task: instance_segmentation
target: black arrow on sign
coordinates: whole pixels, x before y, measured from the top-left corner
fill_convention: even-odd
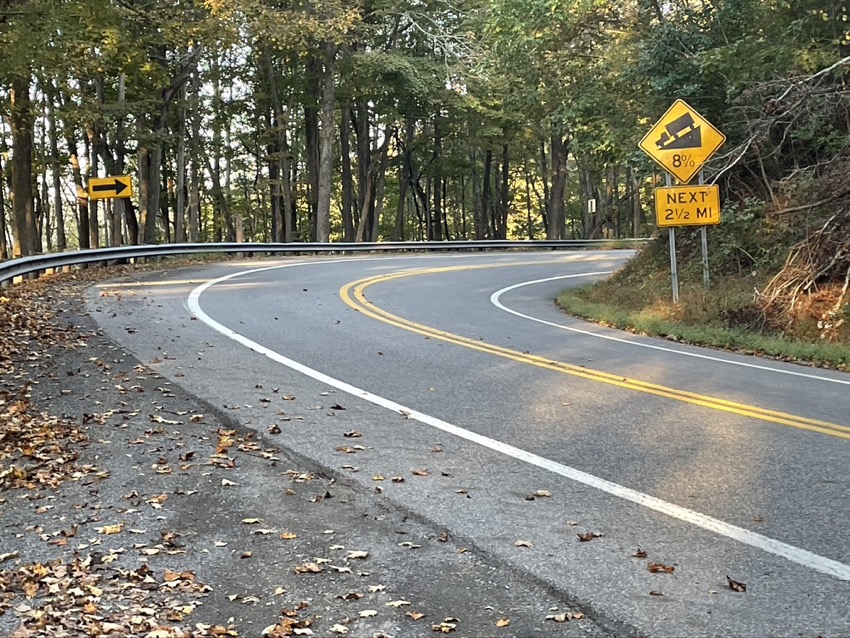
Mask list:
[[[116,178],[113,184],[98,184],[92,186],[92,191],[97,192],[114,192],[116,195],[121,193],[129,186]]]

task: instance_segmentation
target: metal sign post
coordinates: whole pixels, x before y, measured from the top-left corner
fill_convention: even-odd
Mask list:
[[[676,242],[675,227],[671,226],[668,229],[669,247],[671,271],[673,303],[679,303],[679,284],[677,266],[677,259]],[[666,173],[666,186],[672,187],[672,178],[670,174]]]
[[[703,274],[704,289],[708,290],[710,287],[710,279],[708,255],[707,226],[702,226],[700,230],[701,238],[701,250]],[[704,170],[700,169],[698,180],[698,184],[704,184]]]
[[[677,100],[639,142],[639,147],[666,170],[666,188],[655,188],[656,223],[658,227],[668,227],[673,295],[673,303],[679,303],[679,282],[677,268],[675,226],[701,225],[701,245],[704,288],[708,289],[710,285],[707,236],[707,224],[720,224],[720,208],[719,187],[715,185],[704,185],[703,165],[726,142],[726,137],[692,107],[682,100]],[[699,173],[698,186],[687,185]],[[671,181],[674,176],[681,185],[674,188]]]

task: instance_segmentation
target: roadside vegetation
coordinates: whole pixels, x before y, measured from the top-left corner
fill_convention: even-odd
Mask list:
[[[675,305],[672,300],[668,234],[660,231],[655,240],[621,271],[607,281],[579,289],[567,289],[557,298],[560,306],[574,315],[637,333],[664,337],[672,340],[845,370],[850,369],[850,238],[846,235],[849,205],[844,187],[835,185],[835,173],[846,168],[842,165],[787,200],[786,209],[805,209],[805,215],[791,215],[761,202],[725,205],[722,224],[709,230],[709,269],[712,279],[709,289],[704,288],[699,230],[677,230],[678,267],[680,282],[680,301]],[[826,194],[828,201],[811,207],[813,189]]]

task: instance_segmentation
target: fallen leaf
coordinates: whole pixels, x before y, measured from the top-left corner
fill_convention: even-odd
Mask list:
[[[647,558],[647,553],[641,549],[637,549],[637,550],[632,556],[632,557],[637,558],[644,559],[642,558]]]
[[[362,437],[362,434],[355,430],[354,430],[346,432],[342,434],[346,438],[358,438]]]
[[[423,469],[416,469],[412,470],[412,474],[416,476],[425,477],[430,475],[430,471],[426,468],[421,468]]]
[[[517,540],[515,543],[515,547],[533,548],[533,544],[531,542],[524,540]]]
[[[582,612],[566,612],[561,614],[551,614],[546,616],[544,620],[551,620],[555,622],[561,623],[568,622],[572,620],[579,620],[585,617]]]
[[[404,477],[398,476],[397,477],[393,477],[389,480],[394,483],[402,483],[405,481]]]
[[[369,609],[359,612],[359,616],[363,618],[376,616],[378,614],[377,610],[372,610]]]
[[[335,624],[328,630],[332,633],[344,635],[349,633],[349,628],[343,625],[339,624]]]
[[[580,542],[588,542],[593,540],[596,538],[600,538],[603,536],[601,533],[589,532],[587,533],[581,533],[577,534],[578,538]]]
[[[235,486],[238,485],[234,482],[227,479],[222,479],[221,481],[221,485],[224,486]]]
[[[389,607],[398,608],[405,606],[409,606],[411,603],[405,600],[397,600],[395,601],[391,601],[384,604]]]
[[[282,430],[281,429],[278,424],[272,424],[272,425],[268,427],[267,432],[270,434],[280,434]]]
[[[447,634],[452,632],[456,629],[457,625],[456,619],[447,619],[440,623],[432,625],[432,631]]]
[[[297,534],[289,532],[282,532],[279,536],[280,539],[285,540],[292,540],[297,538]]]
[[[384,591],[386,589],[385,585],[373,585],[368,587],[368,592],[373,593]]]
[[[746,592],[747,588],[746,584],[736,581],[732,579],[727,575],[727,581],[729,588],[734,591],[742,593]]]
[[[369,556],[369,551],[362,551],[354,550],[349,552],[346,559],[363,559]]]
[[[321,565],[314,562],[309,562],[299,565],[294,568],[296,574],[311,573],[319,573],[325,570],[323,568]]]
[[[496,621],[496,626],[502,628],[500,627],[505,627],[510,626],[511,622],[511,620],[507,618],[503,618]]]
[[[248,525],[257,524],[261,522],[261,519],[257,518],[246,518],[241,520],[241,522]]]
[[[538,490],[533,493],[533,496],[541,498],[551,497],[552,496],[550,492],[546,490]]]
[[[676,570],[674,566],[670,566],[660,563],[656,563],[652,562],[647,565],[647,569],[653,573],[672,573]]]
[[[423,613],[418,612],[414,611],[408,611],[407,613],[406,611],[406,616],[410,617],[411,619],[415,621],[425,617],[425,614]]]
[[[98,533],[105,535],[110,535],[119,534],[123,529],[123,523],[117,523],[119,524],[108,525],[101,527],[95,528]]]
[[[250,551],[244,551],[240,556],[241,559],[251,558],[252,556],[252,552]]]
[[[663,596],[663,593],[659,591],[653,590],[652,589],[649,593],[650,596]]]

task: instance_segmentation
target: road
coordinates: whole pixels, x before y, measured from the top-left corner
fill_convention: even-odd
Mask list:
[[[280,423],[287,448],[327,468],[344,480],[378,494],[498,561],[506,571],[549,586],[614,634],[661,636],[850,635],[850,477],[846,471],[850,438],[850,375],[641,337],[581,322],[556,310],[552,298],[563,288],[605,277],[624,263],[631,253],[615,252],[521,253],[334,258],[214,264],[147,276],[135,283],[105,283],[92,289],[88,307],[108,336],[192,393],[225,410],[264,436],[271,423]],[[274,387],[271,398],[259,398],[261,388]]]

